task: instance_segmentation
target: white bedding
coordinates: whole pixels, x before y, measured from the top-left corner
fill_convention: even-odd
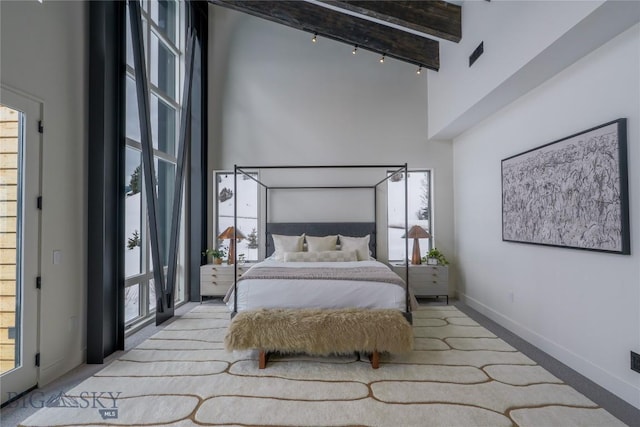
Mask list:
[[[405,310],[405,289],[397,285],[380,282],[363,282],[351,280],[312,280],[268,279],[243,279],[238,282],[238,293],[237,310],[241,311],[268,308],[387,308]],[[389,268],[385,264],[375,261],[339,262],[285,262],[270,260],[266,260],[251,267],[252,269],[261,266],[294,268],[321,267],[343,268],[369,266],[384,267]],[[234,307],[234,296],[232,293],[226,305],[233,311]]]

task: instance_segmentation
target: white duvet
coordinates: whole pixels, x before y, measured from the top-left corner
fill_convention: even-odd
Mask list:
[[[351,280],[306,280],[284,279],[243,279],[238,282],[237,289],[237,311],[265,308],[388,308],[405,310],[405,289],[397,285],[381,282],[363,282]],[[266,260],[251,267],[255,268],[261,266],[294,268],[317,267],[324,267],[341,268],[371,266],[389,268],[376,260],[351,262],[284,262],[272,260]],[[233,311],[235,296],[232,292],[227,302],[228,307]]]

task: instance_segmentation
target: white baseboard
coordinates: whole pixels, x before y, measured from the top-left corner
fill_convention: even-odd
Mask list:
[[[72,357],[60,359],[46,366],[40,368],[38,382],[38,386],[42,387],[46,385],[65,374],[71,370],[84,363],[83,352],[79,352]]]
[[[640,388],[617,377],[559,344],[550,340],[477,300],[461,292],[458,292],[461,301],[470,307],[489,318],[520,337],[596,383],[640,410]]]

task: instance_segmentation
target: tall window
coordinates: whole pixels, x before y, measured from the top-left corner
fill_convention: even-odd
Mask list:
[[[407,198],[408,226],[419,225],[433,235],[432,211],[431,170],[409,170],[406,178],[404,173],[399,173],[389,178],[387,187],[388,207],[388,237],[389,261],[399,261],[405,259],[405,239],[403,238],[405,231],[405,179],[407,179],[408,194]],[[424,256],[431,247],[433,238],[421,239],[420,245]],[[412,242],[409,242],[409,259],[411,256]]]
[[[238,197],[237,204],[237,220],[238,230],[245,238],[238,242],[236,251],[239,257],[243,254],[246,261],[258,261],[258,235],[258,183],[245,175],[238,175],[237,179],[238,187],[237,192],[234,188],[234,172],[215,172],[214,177],[215,183],[214,187],[216,204],[216,228],[214,238],[218,249],[228,247],[228,240],[218,242],[217,237],[227,228],[234,225],[234,198]],[[250,173],[254,178],[258,178],[258,173]]]
[[[158,197],[158,225],[163,265],[166,270],[167,262],[176,171],[182,83],[184,76],[184,2],[173,0],[142,1],[142,29],[144,37],[144,52],[150,87],[150,110],[156,186]],[[155,293],[147,218],[146,192],[141,162],[141,142],[129,16],[127,11],[126,127],[125,182],[125,322],[128,327],[140,323],[155,313]],[[181,228],[179,247],[179,265],[175,293],[176,302],[185,301],[184,236],[184,227]]]

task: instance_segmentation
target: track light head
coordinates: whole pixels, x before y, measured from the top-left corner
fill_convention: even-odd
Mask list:
[[[317,41],[317,33],[314,33],[312,40],[313,43],[316,43]]]

